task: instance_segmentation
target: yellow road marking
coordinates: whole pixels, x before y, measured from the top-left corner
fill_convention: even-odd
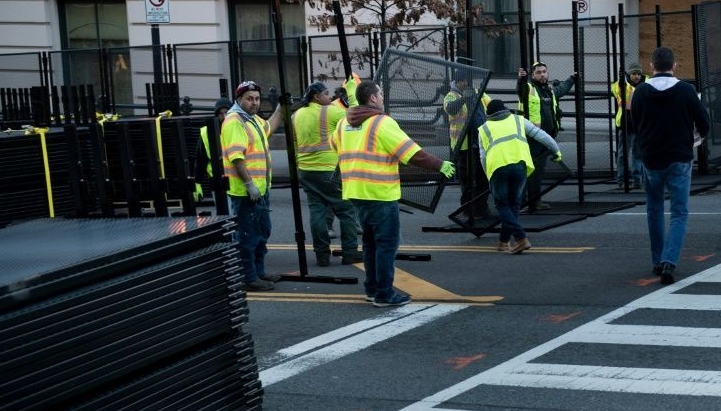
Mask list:
[[[465,252],[498,253],[495,246],[452,246],[416,245],[399,246],[399,251],[413,251],[417,252],[421,251],[456,252]],[[533,246],[529,252],[544,253],[581,253],[587,251],[594,250],[596,247],[543,247]],[[297,244],[268,244],[267,248],[271,250],[297,250]],[[306,245],[306,250],[312,251],[312,245]]]
[[[396,268],[394,286],[401,290],[410,294],[414,302],[462,303],[473,305],[490,306],[494,302],[502,300],[503,296],[460,296],[415,276],[403,270]],[[287,301],[339,303],[362,303],[367,304],[363,295],[349,294],[320,294],[298,293],[254,292],[247,294],[247,299],[253,301]],[[358,269],[363,270],[363,264],[353,264]]]

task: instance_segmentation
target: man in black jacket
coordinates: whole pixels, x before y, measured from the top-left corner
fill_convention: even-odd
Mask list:
[[[674,77],[675,59],[673,51],[665,47],[659,47],[652,54],[653,77],[635,89],[631,104],[631,115],[637,135],[637,144],[644,169],[644,183],[646,194],[647,221],[651,245],[653,272],[659,276],[662,284],[674,283],[673,272],[678,263],[686,230],[694,145],[694,129],[704,138],[710,129],[709,116],[692,86]],[[665,235],[664,197],[666,188],[669,192],[671,216],[667,235]]]
[[[560,129],[561,112],[559,106],[558,100],[569,92],[575,84],[576,72],[568,77],[565,81],[549,84],[549,73],[546,64],[542,62],[536,62],[531,67],[531,78],[528,80],[528,74],[523,68],[519,68],[516,90],[519,100],[519,110],[527,112],[527,119],[555,139]],[[534,140],[530,140],[529,144],[536,168],[533,174],[527,180],[527,191],[529,203],[529,211],[550,209],[549,205],[541,201],[541,185],[549,152],[546,147]],[[527,101],[528,108],[523,107]]]

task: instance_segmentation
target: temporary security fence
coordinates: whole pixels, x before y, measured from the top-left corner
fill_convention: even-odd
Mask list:
[[[431,153],[444,160],[455,160],[472,122],[472,113],[468,116],[460,131],[461,138],[453,151],[451,151],[448,122],[443,106],[444,97],[450,90],[451,80],[455,72],[463,72],[469,80],[469,86],[476,90],[478,96],[473,101],[474,106],[468,108],[469,113],[479,109],[480,99],[490,78],[490,71],[483,69],[464,65],[440,59],[388,48],[374,78],[381,86],[384,93],[385,112],[400,123],[404,131],[427,152]],[[447,180],[439,173],[412,167],[401,167],[401,203],[430,212],[434,212]]]
[[[721,166],[721,52],[718,41],[714,40],[719,38],[721,27],[721,2],[702,2],[694,7],[694,13],[697,43],[696,47],[698,59],[697,65],[698,75],[698,87],[702,101],[704,102],[710,114],[711,128],[709,134],[700,148],[698,161],[700,169],[708,169]]]
[[[381,53],[388,47],[452,61],[461,58],[475,66],[482,66],[486,55],[500,49],[508,54],[505,63],[494,63],[494,81],[487,87],[492,96],[500,96],[508,103],[515,101],[513,76],[519,63],[515,52],[507,53],[506,41],[530,33],[534,50],[531,61],[542,60],[548,64],[552,78],[563,79],[572,72],[574,61],[580,63],[583,73],[583,124],[585,135],[582,140],[573,133],[576,112],[575,101],[570,95],[562,99],[563,121],[559,141],[570,167],[577,170],[583,165],[586,178],[611,179],[615,173],[615,128],[613,124],[614,106],[609,85],[618,78],[618,55],[627,62],[648,60],[649,52],[659,44],[679,45],[680,77],[696,83],[713,118],[718,118],[718,98],[716,93],[713,42],[716,25],[703,23],[719,20],[718,2],[705,2],[689,12],[628,16],[619,13],[618,23],[607,18],[579,19],[580,54],[575,61],[572,55],[572,20],[537,22],[528,30],[512,24],[497,27],[475,26],[472,33],[473,44],[468,44],[466,30],[447,28],[354,34],[346,35],[353,60],[351,67],[365,78],[375,77]],[[233,86],[243,79],[257,79],[263,88],[261,115],[267,115],[277,102],[279,78],[274,39],[79,50],[0,55],[0,88],[15,89],[92,86],[96,111],[126,116],[154,116],[168,109],[175,114],[212,113],[214,101],[221,96],[232,96]],[[342,82],[335,36],[321,35],[284,39],[288,92],[299,97],[308,83],[317,80]],[[0,101],[3,110],[2,127],[15,129],[24,124],[40,125],[36,121],[46,116],[33,97],[23,103],[10,92],[11,99]],[[699,149],[697,168],[700,173],[708,172],[721,163],[721,152],[718,148],[718,126]],[[51,118],[64,120],[75,115],[74,99],[68,99],[66,108],[59,90],[58,106],[49,108]],[[616,40],[622,26],[626,32],[623,45]],[[685,38],[695,40],[696,46],[685,43],[673,43]],[[484,32],[501,32],[499,36],[486,36]],[[582,143],[581,150],[575,150],[578,141]],[[79,96],[78,103],[87,101]]]
[[[3,263],[0,281],[0,410],[177,410],[262,410],[263,389],[259,377],[252,336],[244,330],[249,314],[239,266],[238,250],[227,239],[235,223],[227,217],[193,218],[167,219],[40,219],[4,228],[0,237],[0,259]]]

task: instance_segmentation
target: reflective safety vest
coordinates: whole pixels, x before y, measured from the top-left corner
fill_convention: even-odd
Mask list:
[[[315,171],[333,171],[338,163],[338,154],[330,149],[329,138],[334,131],[338,123],[345,115],[345,110],[333,105],[321,105],[312,101],[308,106],[300,108],[292,117],[297,145],[297,165],[300,170]]]
[[[401,196],[399,169],[399,163],[407,164],[410,159],[421,149],[398,125],[396,121],[385,115],[376,115],[368,118],[358,127],[349,126],[346,117],[340,121],[331,140],[331,147],[338,152],[342,183],[342,199],[354,199],[388,201],[397,201]]]
[[[621,95],[619,81],[615,81],[617,82],[612,83],[611,88],[612,93],[616,99],[618,108],[615,118],[616,124],[617,127],[621,127],[622,123],[621,122],[624,110],[621,109]],[[630,110],[631,104],[632,95],[636,87],[626,81],[626,97],[625,95],[626,110]],[[648,76],[644,76],[646,80],[650,77]]]
[[[535,170],[530,150],[525,133],[525,128],[523,124],[524,119],[517,115],[511,114],[503,120],[490,120],[483,124],[479,129],[479,134],[482,146],[486,154],[486,174],[489,180],[496,169],[508,165],[524,161],[526,165],[526,176],[530,175]]]
[[[206,158],[210,159],[211,158],[209,145],[207,133],[207,126],[202,126],[199,131],[201,139],[202,144],[206,154]],[[206,168],[206,172],[209,177],[213,177],[212,170],[212,165],[209,160]]]
[[[255,115],[252,120],[244,119],[237,111],[227,114],[222,126],[220,139],[222,148],[224,173],[229,179],[230,187],[228,194],[239,196],[249,196],[243,181],[237,173],[232,163],[239,159],[244,160],[248,172],[262,195],[270,188],[272,174],[271,163],[271,156],[267,141],[270,128],[269,124],[259,116]]]
[[[536,87],[532,83],[527,83],[529,88],[528,99],[529,110],[528,111],[528,118],[535,126],[541,127],[541,98],[537,91]],[[555,123],[557,131],[560,129],[560,120],[558,117],[558,102],[556,98],[555,93],[551,92],[552,100],[552,107],[555,118],[553,120]],[[519,110],[524,111],[523,102],[519,101]]]
[[[449,115],[449,140],[450,148],[454,149],[459,139],[460,139],[462,130],[468,119],[468,109],[465,103],[456,115]],[[462,94],[456,91],[450,91],[444,98],[443,105],[445,111],[447,105],[460,98],[462,98]],[[481,98],[481,102],[485,112],[488,103],[492,100],[490,96],[484,93]],[[464,139],[460,150],[468,150],[468,139]]]

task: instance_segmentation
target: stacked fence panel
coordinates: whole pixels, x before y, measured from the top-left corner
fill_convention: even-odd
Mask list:
[[[152,219],[36,220],[4,228],[0,244],[0,259],[5,263],[0,279],[0,410],[255,410],[261,407],[263,391],[258,376],[252,337],[241,328],[248,319],[247,304],[241,286],[236,248],[226,238],[235,223],[223,218],[158,218]]]

